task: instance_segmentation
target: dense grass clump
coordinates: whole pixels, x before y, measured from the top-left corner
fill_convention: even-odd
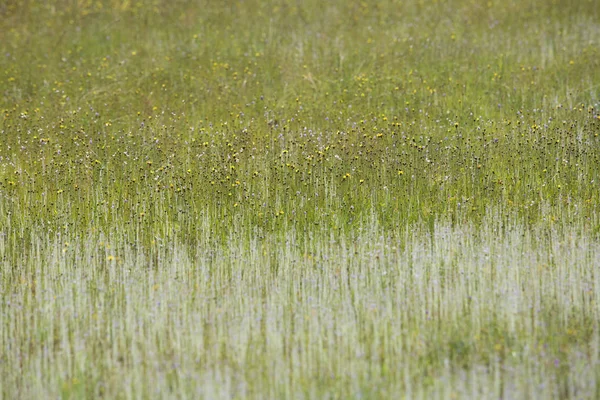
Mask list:
[[[600,252],[600,10],[595,1],[369,1],[205,1],[33,0],[0,4],[0,398],[600,398],[599,340]]]

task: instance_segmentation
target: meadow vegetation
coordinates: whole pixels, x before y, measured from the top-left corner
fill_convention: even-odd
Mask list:
[[[596,0],[566,1],[307,1],[9,0],[0,4],[0,397],[8,399],[71,398],[444,398],[600,398],[600,9]]]

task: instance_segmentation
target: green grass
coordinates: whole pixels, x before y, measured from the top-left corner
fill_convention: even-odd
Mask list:
[[[318,2],[314,1],[36,1],[0,3],[0,398],[598,398],[600,394],[600,220],[598,212],[600,193],[600,10],[595,1]]]

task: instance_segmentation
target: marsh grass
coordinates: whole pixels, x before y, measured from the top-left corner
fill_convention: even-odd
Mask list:
[[[228,2],[96,1],[6,2],[0,6],[0,363],[0,394],[6,398],[599,398],[599,294],[600,94],[599,12],[595,2],[456,2]]]
[[[376,221],[368,221],[356,236],[314,235],[301,247],[295,231],[262,240],[244,231],[230,238],[228,248],[210,241],[200,242],[192,259],[188,247],[175,240],[144,251],[127,246],[118,232],[81,238],[35,238],[28,252],[20,255],[22,266],[4,262],[3,339],[5,347],[3,378],[7,397],[37,397],[41,392],[53,397],[152,397],[156,396],[189,397],[393,397],[402,393],[409,397],[526,397],[533,396],[594,398],[598,393],[596,369],[588,367],[598,364],[598,277],[596,268],[600,260],[600,246],[574,230],[538,232],[517,225],[501,232],[492,217],[479,228],[467,225],[455,227],[440,221],[430,239],[428,227],[404,232],[399,238],[386,235]]]

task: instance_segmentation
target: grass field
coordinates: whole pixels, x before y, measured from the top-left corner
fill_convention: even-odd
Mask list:
[[[0,2],[0,399],[65,398],[347,399],[351,398],[600,399],[600,7],[597,0],[511,1],[322,1],[9,0]]]

